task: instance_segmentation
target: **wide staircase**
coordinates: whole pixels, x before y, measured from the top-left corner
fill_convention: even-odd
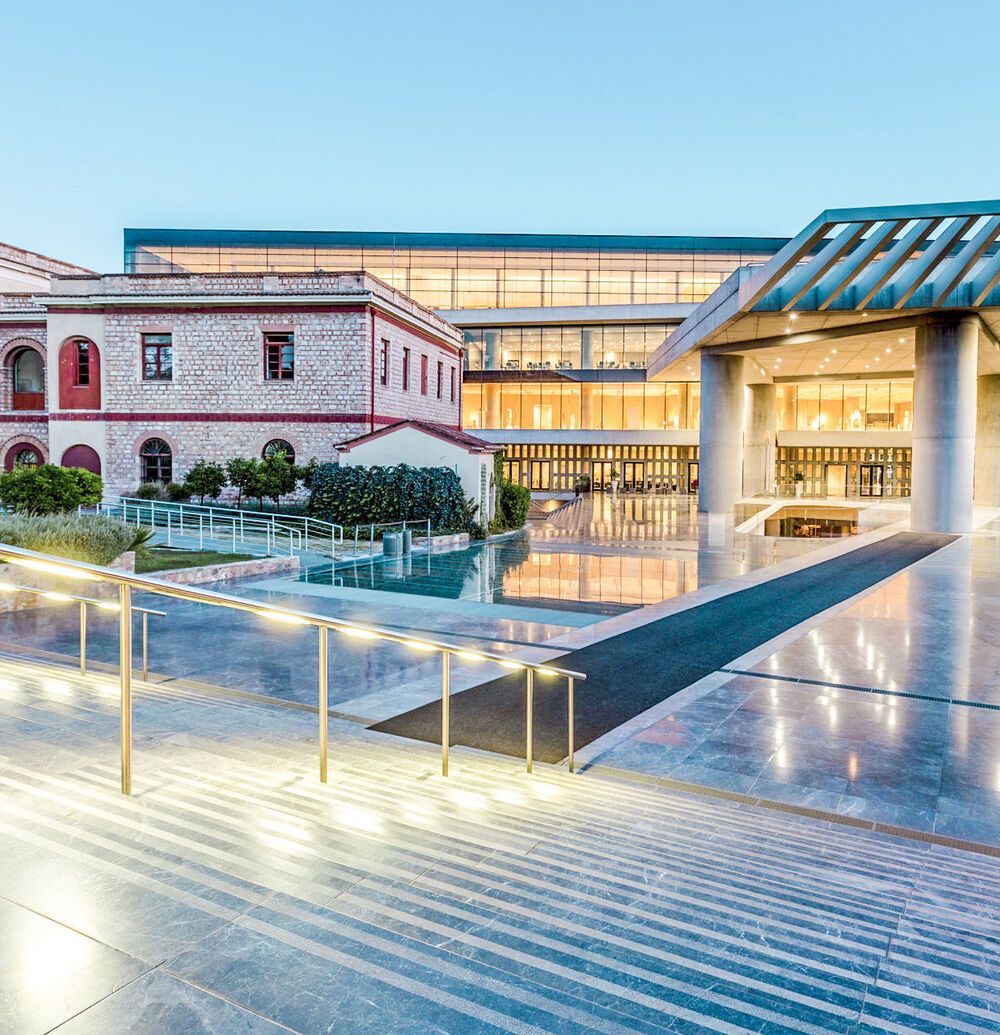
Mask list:
[[[1000,947],[995,936],[1000,860],[603,776],[542,767],[529,777],[511,760],[456,748],[450,778],[439,776],[435,747],[372,734],[354,722],[331,722],[330,783],[322,786],[313,772],[316,714],[179,684],[136,686],[134,799],[118,794],[116,682],[109,676],[80,677],[68,670],[8,656],[0,661],[0,897],[106,944],[136,964],[131,982],[78,1017],[85,1030],[128,1030],[155,987],[170,983],[175,998],[213,997],[228,1019],[213,1030],[263,1030],[264,1018],[295,1032],[794,1032],[932,1031],[995,1032],[1000,999]]]

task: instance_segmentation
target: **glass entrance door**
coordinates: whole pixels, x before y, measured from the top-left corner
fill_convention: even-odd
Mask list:
[[[625,492],[633,492],[642,491],[644,478],[644,463],[640,462],[629,462],[627,461],[623,463],[623,476],[621,489]]]
[[[550,461],[531,460],[530,465],[530,489],[533,491],[547,491],[550,487]]]
[[[692,494],[697,493],[699,481],[699,462],[688,462],[688,484],[687,491]]]
[[[826,467],[827,495],[832,498],[842,498],[846,497],[847,489],[847,464],[828,464]]]
[[[592,487],[593,491],[611,491],[611,481],[613,476],[614,464],[610,461],[594,461],[592,467]]]
[[[881,465],[863,464],[860,468],[860,496],[865,497],[883,497],[883,480],[884,470]]]

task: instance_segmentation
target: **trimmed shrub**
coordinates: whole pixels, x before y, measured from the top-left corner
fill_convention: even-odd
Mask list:
[[[313,476],[307,514],[347,526],[372,523],[380,524],[408,520],[430,520],[433,530],[469,531],[470,521],[460,479],[454,471],[446,467],[418,468],[403,464],[392,467],[370,466],[342,466],[330,463],[317,465]]]
[[[136,529],[116,519],[100,516],[59,515],[19,515],[0,518],[0,541],[8,545],[105,566],[131,547],[137,536]]]
[[[530,504],[530,490],[523,486],[518,485],[510,481],[504,481],[497,486],[496,501],[496,512],[493,524],[497,525],[496,531],[519,529],[525,524]]]
[[[133,498],[145,500],[161,500],[165,498],[165,493],[163,483],[153,482],[147,482],[139,485],[132,494]]]
[[[20,466],[0,477],[0,504],[20,513],[40,515],[67,513],[81,506],[93,506],[102,499],[102,482],[100,476],[80,468],[67,468],[49,464],[34,467]]]

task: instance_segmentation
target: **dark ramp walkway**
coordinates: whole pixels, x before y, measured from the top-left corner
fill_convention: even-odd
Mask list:
[[[562,656],[556,663],[588,675],[576,688],[576,746],[581,747],[791,627],[869,587],[955,540],[957,536],[906,532],[765,583],[715,599]],[[525,718],[524,673],[504,676],[453,695],[451,709],[451,742],[518,757],[524,757]],[[563,678],[535,678],[534,755],[540,761],[557,762],[566,756],[566,684]],[[440,702],[434,702],[370,727],[374,730],[434,743],[440,743]]]

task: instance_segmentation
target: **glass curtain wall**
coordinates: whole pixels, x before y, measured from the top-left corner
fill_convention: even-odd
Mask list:
[[[516,381],[483,383],[466,381],[463,387],[463,427],[468,429],[527,430],[696,430],[700,414],[700,386],[696,383],[630,382],[592,383],[547,381],[531,382]]]
[[[676,325],[669,324],[583,326],[472,328],[463,331],[465,350],[465,370],[505,370],[514,371],[598,369],[609,370],[630,370],[645,369],[649,358]]]
[[[453,309],[698,302],[707,297],[740,265],[765,263],[772,253],[731,250],[644,250],[568,248],[488,248],[296,247],[222,244],[218,245],[142,245],[129,252],[126,265],[130,272],[294,272],[366,270],[430,308]]]
[[[776,388],[777,410],[777,427],[779,431],[817,431],[912,430],[913,400],[913,381],[883,381],[868,382],[781,384]]]

